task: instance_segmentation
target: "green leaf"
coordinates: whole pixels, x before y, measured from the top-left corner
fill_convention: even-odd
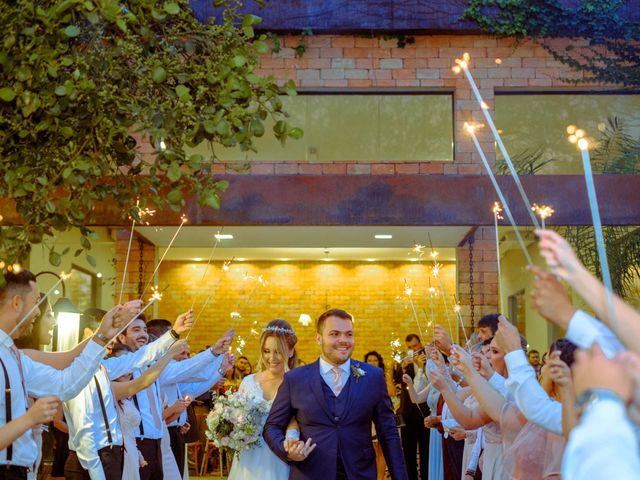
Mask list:
[[[80,239],[80,243],[83,248],[87,250],[90,250],[91,248],[91,244],[89,240],[86,236],[81,236]]]
[[[293,138],[294,139],[300,139],[303,137],[304,133],[302,129],[297,127],[293,127],[288,133],[289,137]]]
[[[154,69],[152,73],[152,78],[155,83],[161,83],[165,81],[167,77],[167,72],[163,67],[159,66],[155,68]]]
[[[164,11],[172,15],[176,15],[180,13],[180,8],[178,4],[171,2],[170,3],[166,3],[164,6]]]
[[[215,209],[219,209],[220,207],[220,199],[218,195],[214,193],[213,193],[206,196],[205,201],[206,205],[207,205]]]
[[[79,249],[77,249],[74,253],[74,257],[77,257],[85,250],[81,248]]]
[[[168,170],[167,171],[167,177],[173,182],[177,182],[180,178],[182,174],[180,167],[177,163],[172,163]]]
[[[74,25],[69,25],[63,30],[66,36],[71,38],[76,37],[80,34],[80,28]]]
[[[55,94],[58,96],[65,96],[67,95],[67,91],[65,86],[63,85],[58,85],[55,90]]]
[[[97,263],[94,257],[90,255],[86,255],[86,259],[89,264],[94,268],[96,268],[97,264]]]
[[[51,265],[55,266],[59,266],[61,263],[62,258],[61,255],[56,252],[52,249],[49,253],[49,261]]]
[[[4,88],[0,88],[0,99],[1,99],[6,102],[11,102],[15,98],[16,94],[14,90],[12,88],[8,87],[2,87]]]
[[[269,46],[266,42],[262,41],[254,41],[253,45],[257,52],[260,53],[265,54],[269,52]]]
[[[178,189],[172,189],[167,196],[167,200],[172,204],[177,205],[175,204],[180,204],[182,201],[182,194],[180,190]]]
[[[203,127],[207,133],[212,134],[216,132],[216,124],[211,120],[205,120],[203,123]]]
[[[182,97],[186,97],[188,96],[190,91],[189,88],[184,85],[178,85],[174,88],[176,93],[179,98],[184,99],[186,99]]]
[[[53,213],[56,211],[56,207],[54,203],[50,200],[46,202],[45,207],[48,213]]]
[[[232,65],[236,67],[240,67],[244,65],[246,63],[246,59],[244,56],[240,55],[235,55],[232,59],[231,61]]]
[[[60,133],[66,138],[71,138],[74,134],[74,132],[72,128],[65,126],[67,127],[63,127],[60,129]]]

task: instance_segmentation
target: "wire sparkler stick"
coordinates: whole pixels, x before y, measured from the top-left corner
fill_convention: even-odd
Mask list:
[[[155,275],[168,252],[183,226],[188,220],[184,213],[181,217],[181,223],[178,227],[168,246],[165,250],[160,260],[156,266],[140,297],[144,297],[144,294],[151,283],[154,279]]]
[[[517,172],[498,131],[488,110],[488,105],[484,101],[471,74],[469,67],[470,58],[469,54],[465,52],[462,59],[455,59],[456,66],[451,69],[456,73],[463,71],[468,80],[476,99],[481,106],[481,110],[492,132],[498,146],[505,160],[523,201],[524,202],[533,225],[537,228],[541,228],[536,217],[533,213],[531,204],[525,192]]]
[[[184,339],[188,339],[191,333],[194,329],[197,322],[207,306],[210,300],[214,295],[217,291],[225,275],[221,275],[208,297],[206,299],[200,310],[195,318],[191,328]],[[234,260],[224,262],[222,268],[223,273],[229,271],[231,262]]]
[[[67,274],[65,272],[61,272],[60,277],[56,283],[42,296],[36,304],[32,307],[27,312],[11,331],[10,330],[9,336],[11,337],[15,332],[19,330],[23,323],[31,317],[31,316],[38,308],[48,297],[62,282],[70,277],[71,273]]]
[[[517,225],[512,215],[508,205],[500,187],[492,171],[485,154],[475,134],[475,130],[476,126],[465,123],[465,128],[472,138],[475,146],[481,158],[490,179],[503,206],[505,212],[514,230],[521,248],[526,258],[529,266],[534,264],[524,242]]]
[[[492,209],[494,218],[494,222],[496,242],[496,255],[497,259],[498,279],[499,300],[500,306],[500,310],[504,315],[504,302],[502,296],[503,291],[501,285],[501,262],[499,240],[498,220],[504,218],[499,214],[502,212],[502,208],[498,202],[494,202],[494,205]]]
[[[137,314],[130,320],[105,344],[104,348],[111,343],[130,326],[132,322],[139,318],[145,311],[155,303],[162,299],[162,293],[169,287],[167,286],[163,291],[163,292],[159,292],[155,286],[153,289],[153,293],[148,303],[142,308],[138,314]]]
[[[449,331],[451,338],[453,338],[453,333],[451,321],[449,313],[448,304],[446,298],[446,290],[442,279],[439,274],[440,270],[440,266],[437,261],[438,252],[434,250],[432,241],[429,232],[427,232],[431,252],[430,255],[433,261],[432,275],[438,279],[440,287],[443,304],[445,308],[445,315],[447,320]],[[456,335],[456,339],[458,339],[459,335]]]
[[[572,125],[567,127],[570,143],[576,143],[581,152],[586,185],[593,225],[603,282],[605,286],[607,301],[607,307],[613,324],[618,321],[615,310],[612,284],[603,234],[603,230],[599,211],[599,207],[594,182],[589,152],[589,143],[583,130],[579,129]]]
[[[215,238],[215,242],[212,248],[209,258],[205,267],[203,273],[200,283],[203,283],[205,279],[207,271],[220,241],[220,235],[223,231],[224,227],[219,230],[214,237]],[[192,300],[191,310],[193,310],[195,304],[195,300],[196,296],[194,294],[193,302]]]
[[[420,338],[425,338],[422,331],[417,313],[413,302],[412,297],[413,289],[410,287],[406,278],[404,278],[405,291],[404,291],[408,298],[412,311],[414,319],[418,328],[420,334]]]

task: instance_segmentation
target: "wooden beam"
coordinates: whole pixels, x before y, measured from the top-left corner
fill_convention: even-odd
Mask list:
[[[436,226],[455,225],[468,226],[493,225],[491,207],[497,197],[488,178],[484,176],[399,175],[389,176],[343,175],[313,176],[281,176],[232,175],[225,177],[230,183],[228,190],[222,196],[221,210],[200,207],[195,199],[189,199],[184,212],[189,218],[189,225],[363,225],[432,225]],[[591,225],[591,219],[588,206],[584,177],[579,175],[541,175],[521,177],[530,201],[551,205],[556,210],[548,225]],[[640,176],[598,175],[595,179],[603,223],[609,225],[640,225]],[[523,226],[531,222],[510,176],[498,176],[499,180],[517,222]],[[97,206],[91,224],[95,226],[128,226],[130,222],[123,220],[120,209],[113,203],[106,202]],[[154,225],[178,225],[180,214],[167,210],[153,216]],[[19,220],[14,212],[7,211],[8,202],[1,201],[5,224],[14,223]]]

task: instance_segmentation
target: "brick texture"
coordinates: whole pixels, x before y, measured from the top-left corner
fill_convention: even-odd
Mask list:
[[[390,362],[390,341],[395,338],[403,339],[407,334],[419,331],[404,289],[404,278],[413,289],[412,297],[424,336],[430,338],[432,331],[427,323],[431,317],[431,306],[428,295],[431,266],[425,263],[387,262],[261,262],[232,264],[229,272],[222,273],[219,264],[209,268],[204,282],[193,281],[201,278],[205,263],[164,261],[159,270],[160,284],[171,284],[159,305],[158,316],[172,320],[195,301],[196,316],[209,293],[214,292],[213,298],[198,320],[195,328],[189,339],[194,352],[213,342],[231,325],[247,342],[243,352],[254,364],[258,354],[258,338],[251,330],[259,331],[272,319],[281,318],[291,322],[299,337],[298,355],[307,362],[315,359],[319,353],[315,340],[314,324],[305,327],[298,322],[300,313],[307,313],[314,319],[327,308],[343,308],[355,315],[356,348],[354,356],[361,359],[368,350],[377,350]],[[443,264],[440,275],[448,295],[451,328],[455,335],[455,325],[452,311],[456,272],[454,263]],[[442,299],[439,295],[433,302],[434,317],[437,323],[449,328]],[[262,287],[254,279],[260,275],[269,282]],[[231,319],[230,314],[234,310],[242,315],[242,319]],[[438,288],[437,281],[432,278],[433,286]]]

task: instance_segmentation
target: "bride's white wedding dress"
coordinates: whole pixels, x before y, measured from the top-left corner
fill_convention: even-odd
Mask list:
[[[261,480],[287,480],[289,477],[289,466],[274,454],[266,444],[261,436],[259,441],[259,445],[251,449],[240,452],[234,459],[232,467],[228,477],[229,480],[254,480],[259,478]],[[264,393],[255,379],[255,373],[244,378],[238,390],[254,397],[264,400]],[[267,402],[270,410],[273,400]],[[264,420],[266,420],[267,415],[266,413]]]

